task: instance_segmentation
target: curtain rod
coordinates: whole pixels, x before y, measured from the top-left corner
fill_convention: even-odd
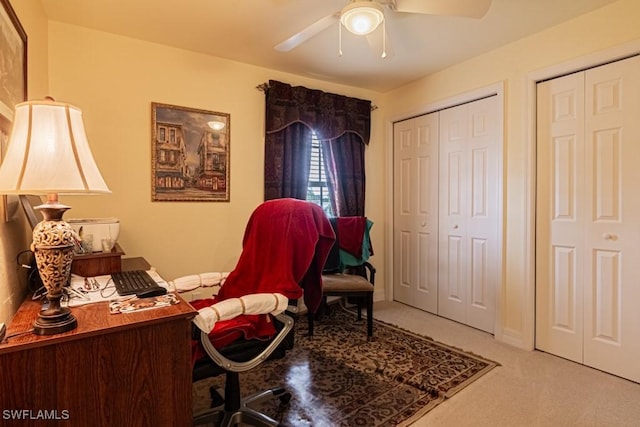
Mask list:
[[[255,87],[257,89],[263,92],[266,92],[269,87],[268,83],[263,83]],[[371,103],[371,111],[377,110],[378,108],[379,107]]]

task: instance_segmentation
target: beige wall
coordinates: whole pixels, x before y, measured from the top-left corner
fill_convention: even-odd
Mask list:
[[[371,100],[377,104],[376,93],[298,77],[226,60],[56,22],[49,22],[51,94],[57,99],[73,103],[83,110],[87,132],[93,153],[112,194],[105,196],[84,196],[64,197],[63,202],[74,207],[65,217],[115,216],[121,220],[120,244],[129,256],[144,256],[167,279],[207,271],[228,271],[234,267],[241,250],[241,240],[249,214],[263,199],[263,178],[264,94],[255,87],[271,79]],[[151,101],[220,112],[230,113],[230,187],[231,201],[226,203],[151,202]],[[366,211],[375,224],[372,237],[376,254],[374,261],[384,259],[384,216],[382,187],[384,178],[381,164],[383,145],[379,130],[374,129],[370,145],[366,152],[368,187]]]
[[[83,109],[93,153],[113,194],[107,196],[67,197],[62,200],[74,207],[66,217],[118,216],[123,224],[120,242],[129,256],[144,256],[168,279],[195,272],[231,270],[240,252],[240,241],[247,218],[262,197],[264,95],[254,87],[270,79],[373,100],[380,108],[373,112],[372,139],[367,151],[367,215],[375,221],[372,237],[376,254],[373,260],[378,268],[377,289],[379,299],[390,274],[389,261],[391,253],[386,241],[391,229],[391,121],[428,111],[429,106],[447,104],[447,100],[498,83],[505,84],[504,183],[504,265],[497,338],[526,348],[533,346],[531,215],[532,142],[529,128],[531,76],[545,69],[640,39],[640,1],[622,0],[604,8],[384,94],[332,84],[54,22],[49,22],[49,70],[47,74],[47,23],[36,0],[14,2],[30,37],[30,98],[48,93],[60,100],[74,103]],[[231,203],[152,203],[150,193],[151,101],[231,113]],[[14,282],[13,256],[23,245],[22,227],[10,224],[2,226],[1,248],[4,265],[0,272],[2,282]],[[0,321],[15,309],[4,285],[0,289]]]
[[[0,221],[0,322],[7,322],[13,315],[26,293],[26,270],[18,267],[16,263],[16,255],[21,251],[27,249],[30,241],[30,231],[15,199],[9,197],[9,211],[12,217],[9,222]],[[28,97],[42,97],[46,95],[48,90],[47,39],[47,19],[39,1],[28,0],[22,1],[13,0],[12,4],[20,21],[28,36],[28,80],[27,85]]]
[[[391,146],[390,130],[392,121],[427,111],[430,105],[446,103],[448,99],[500,82],[505,84],[504,141],[504,192],[503,287],[500,293],[500,319],[495,338],[526,348],[533,347],[533,322],[532,239],[533,234],[531,205],[528,196],[531,192],[534,141],[531,136],[530,123],[532,76],[546,74],[543,70],[551,68],[566,69],[602,59],[608,54],[593,54],[599,51],[624,45],[640,38],[640,3],[636,0],[621,0],[608,6],[573,20],[424,78],[414,83],[384,94],[381,103],[385,107],[386,145]],[[570,61],[576,65],[557,66]],[[581,56],[595,59],[580,60]],[[387,170],[388,180],[392,174]]]

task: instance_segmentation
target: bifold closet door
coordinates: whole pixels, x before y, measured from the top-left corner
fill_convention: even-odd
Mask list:
[[[432,313],[437,313],[438,223],[438,113],[432,113],[394,124],[394,218],[393,222],[394,268],[394,299],[401,302]]]
[[[538,84],[537,103],[537,149],[536,298],[536,348],[636,381],[640,381],[640,241],[640,136],[640,58],[634,57]]]
[[[500,152],[497,119],[497,96],[486,98],[440,111],[439,198],[439,273],[438,314],[491,333],[495,330],[496,290],[500,282],[499,237],[499,193],[500,173],[499,164]]]
[[[585,250],[584,246],[587,213],[584,209],[585,178],[584,93],[584,73],[577,73],[539,84],[537,90],[537,170],[536,261],[536,348],[582,363],[583,357],[583,293]]]

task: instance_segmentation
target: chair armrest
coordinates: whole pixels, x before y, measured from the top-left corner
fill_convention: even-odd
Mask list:
[[[199,308],[198,313],[193,320],[193,323],[202,330],[208,333],[214,328],[216,322],[231,319],[243,314],[269,314],[276,315],[285,311],[292,303],[284,295],[277,293],[258,293],[256,294],[250,294],[236,298],[230,298],[205,307]]]
[[[222,355],[213,345],[210,341],[207,333],[200,329],[200,340],[203,347],[208,356],[217,364],[226,370],[234,372],[243,372],[252,369],[267,359],[286,337],[293,327],[294,323],[294,319],[286,314],[282,313],[275,316],[283,325],[281,329],[266,348],[255,357],[245,362],[236,362]]]
[[[355,266],[350,266],[346,268],[346,272],[350,274],[355,274],[365,278],[373,285],[375,284],[375,279],[376,269],[370,262],[364,261],[361,265]]]
[[[375,279],[376,269],[372,264],[368,262],[364,262],[363,264],[369,271],[369,281],[373,284],[375,283]]]
[[[206,272],[202,273],[179,277],[173,280],[167,282],[172,285],[176,291],[184,292],[196,289],[200,287],[221,287],[229,274],[229,272]]]

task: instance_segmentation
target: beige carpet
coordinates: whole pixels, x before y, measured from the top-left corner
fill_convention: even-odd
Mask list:
[[[396,302],[382,301],[375,303],[374,314],[376,318],[432,337],[499,362],[501,367],[480,378],[476,383],[427,413],[410,427],[575,427],[638,427],[640,418],[640,385],[570,361],[543,352],[523,350],[496,340],[492,335]]]
[[[251,371],[241,374],[240,380],[244,395],[275,386],[283,386],[294,396],[287,408],[279,408],[277,400],[263,403],[259,409],[289,426],[389,426],[409,424],[498,365],[494,362],[378,321],[374,322],[374,340],[367,342],[364,322],[354,322],[355,315],[335,305],[329,316],[316,323],[315,336],[310,340],[306,335],[306,321],[298,321],[296,328],[296,345],[284,359],[270,361]],[[194,383],[194,413],[210,406],[209,386],[221,387],[224,379],[222,377]]]

